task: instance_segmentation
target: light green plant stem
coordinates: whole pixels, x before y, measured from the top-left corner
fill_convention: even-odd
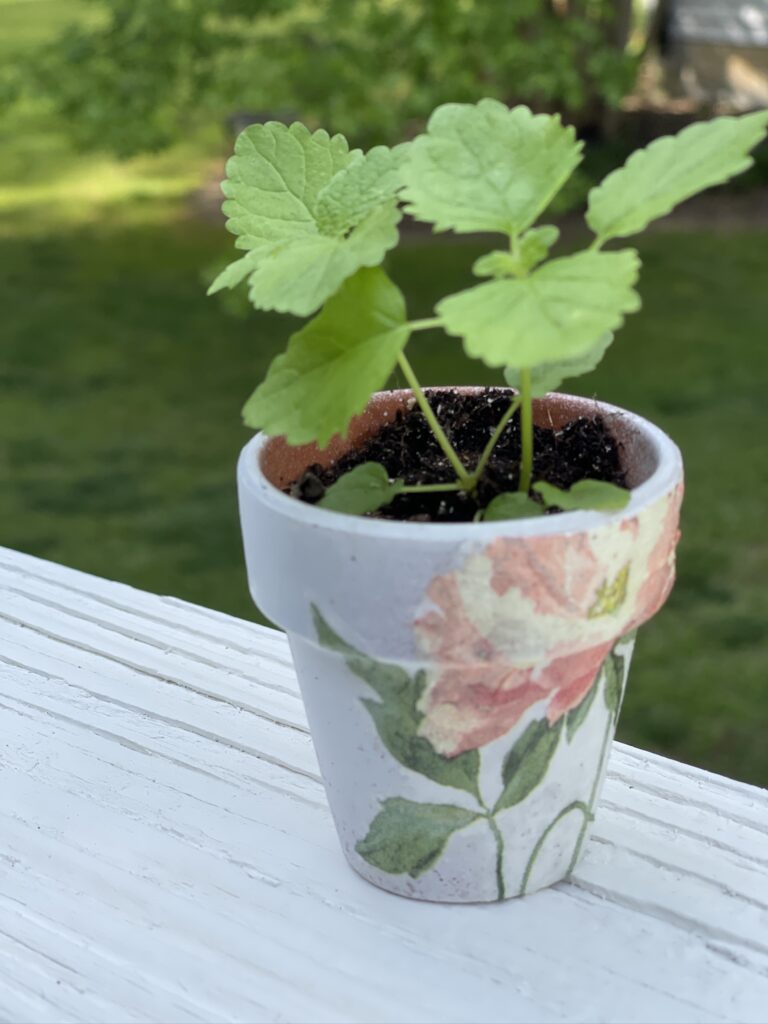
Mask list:
[[[410,321],[408,322],[407,327],[412,331],[416,331],[434,329],[440,327],[442,323],[441,319],[437,317]]]
[[[398,363],[417,402],[435,437],[455,472],[462,489],[470,490],[472,486],[472,479],[458,457],[429,404],[409,362],[403,352],[398,357]]]
[[[585,832],[591,816],[590,810],[583,801],[574,801],[559,812],[542,833],[536,843],[526,866],[518,894],[520,896],[525,895],[530,879],[531,874],[539,854],[549,834],[562,819],[570,813],[576,810],[580,811],[583,816],[582,830]],[[571,871],[570,865],[567,873]]]
[[[500,901],[505,898],[506,892],[504,880],[503,866],[504,852],[504,840],[495,818],[489,813],[487,819],[495,839],[497,852],[496,864],[497,897]]]
[[[531,487],[533,470],[533,431],[531,369],[520,370],[521,435],[521,459],[519,489],[520,493],[528,493]]]
[[[399,493],[423,493],[454,492],[463,489],[460,483],[457,482],[453,483],[443,483],[420,485],[407,485],[402,487]]]
[[[479,482],[490,458],[493,451],[509,421],[520,406],[521,401],[520,396],[516,396],[500,420],[483,452],[477,465],[472,474],[472,478],[475,485]]]

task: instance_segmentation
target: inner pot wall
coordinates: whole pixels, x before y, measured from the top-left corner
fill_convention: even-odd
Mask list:
[[[314,444],[290,447],[282,437],[270,438],[260,453],[260,467],[266,479],[282,490],[298,479],[308,466],[316,464],[326,467],[354,448],[360,446],[386,424],[393,422],[398,411],[405,411],[414,400],[410,390],[395,390],[375,394],[363,413],[352,420],[346,437],[336,436],[326,448],[320,449]],[[624,447],[627,459],[627,479],[629,487],[636,487],[649,478],[656,467],[657,459],[654,447],[635,426],[636,417],[629,416],[621,410],[587,399],[555,393],[533,401],[533,418],[536,425],[557,430],[581,416],[593,418],[600,410],[617,441]],[[480,387],[467,387],[458,389],[427,388],[426,393],[431,395],[442,390],[458,390],[467,395],[482,395],[486,389]],[[515,391],[509,389],[510,399]]]

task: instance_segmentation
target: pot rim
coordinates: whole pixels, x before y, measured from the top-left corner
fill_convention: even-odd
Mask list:
[[[425,523],[371,518],[324,509],[287,495],[267,479],[260,467],[261,454],[272,437],[259,432],[245,444],[239,456],[237,469],[240,486],[248,489],[256,500],[267,506],[275,513],[312,527],[381,539],[424,541],[462,541],[473,538],[490,540],[501,532],[510,537],[528,537],[587,532],[630,518],[660,499],[682,480],[682,456],[680,450],[667,434],[650,421],[621,407],[556,391],[544,397],[586,403],[607,417],[621,417],[632,431],[642,436],[651,446],[657,465],[650,477],[631,491],[630,501],[623,510],[608,513],[593,511],[574,511],[533,518],[485,522]]]

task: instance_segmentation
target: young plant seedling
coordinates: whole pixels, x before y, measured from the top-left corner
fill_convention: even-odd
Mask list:
[[[281,122],[250,126],[238,137],[223,186],[227,223],[244,255],[218,275],[208,293],[246,281],[255,308],[314,317],[293,335],[243,409],[246,424],[297,445],[314,441],[322,449],[334,435],[343,433],[398,366],[456,477],[451,482],[407,486],[376,463],[365,463],[348,472],[325,492],[323,507],[353,514],[371,513],[407,491],[476,491],[493,451],[513,415],[519,411],[521,438],[518,493],[500,494],[483,512],[485,520],[539,515],[547,508],[617,510],[629,501],[629,491],[587,479],[564,491],[533,479],[533,400],[596,368],[628,314],[641,308],[636,286],[641,264],[634,248],[604,249],[607,243],[636,235],[684,200],[749,168],[751,150],[766,137],[768,110],[694,124],[637,152],[589,193],[586,222],[594,237],[587,249],[550,258],[559,230],[537,223],[582,159],[582,144],[560,118],[485,99],[476,104],[447,104],[435,109],[422,136],[393,149],[350,150],[344,137]],[[461,339],[467,354],[500,371],[516,392],[474,467],[465,465],[433,411],[404,351],[413,334],[435,327]],[[409,321],[403,294],[379,266],[398,241],[398,224],[404,211],[440,231],[498,233],[504,244],[479,258],[471,269],[484,282],[438,301],[432,318]]]

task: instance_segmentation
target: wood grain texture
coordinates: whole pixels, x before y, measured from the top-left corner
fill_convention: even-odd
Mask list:
[[[337,846],[284,637],[275,631],[0,549],[0,1022],[242,1021],[459,1022],[466,1021],[765,1022],[768,1012],[768,793],[623,746],[615,745],[593,840],[572,881],[518,902],[454,907],[414,903],[378,891],[350,872]]]

